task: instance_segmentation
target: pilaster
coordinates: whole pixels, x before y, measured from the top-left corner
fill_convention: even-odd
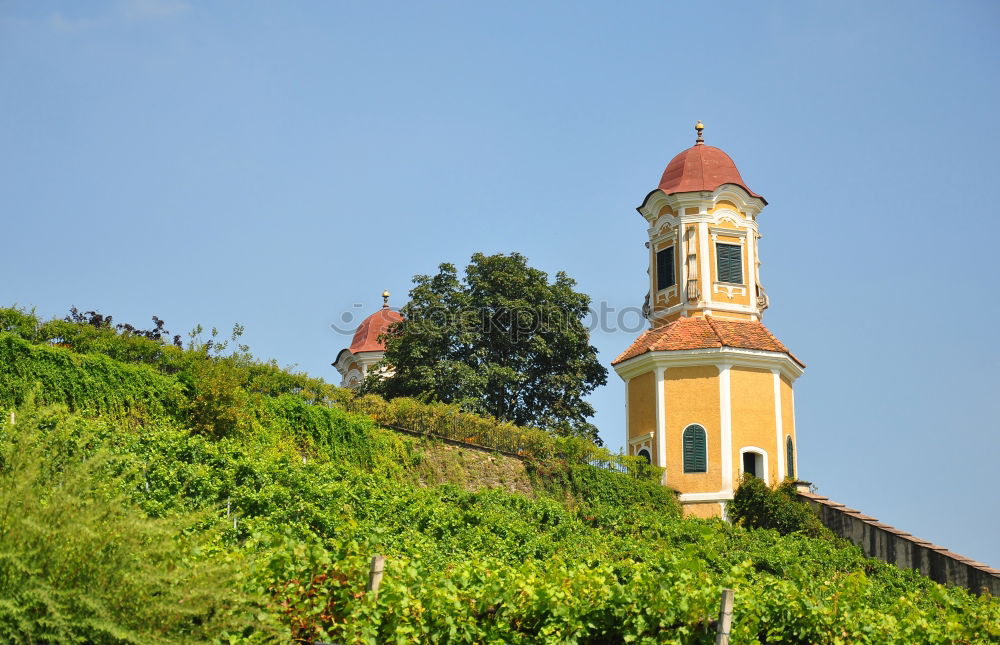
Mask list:
[[[732,406],[730,376],[730,363],[718,364],[719,374],[720,400],[720,443],[722,478],[722,490],[731,496],[734,488],[733,483],[733,469]]]
[[[666,485],[667,480],[666,463],[666,415],[664,395],[664,374],[667,368],[661,367],[656,367],[654,381],[656,390],[655,394],[656,410],[656,437],[657,465],[664,468],[662,480],[661,484]]]

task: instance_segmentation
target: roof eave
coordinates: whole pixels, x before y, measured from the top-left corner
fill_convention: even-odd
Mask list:
[[[792,382],[804,373],[805,366],[790,353],[723,346],[720,347],[682,350],[647,350],[640,354],[617,362],[612,362],[612,366],[620,377],[626,381],[633,377],[659,367],[673,367],[707,365],[733,365],[771,369],[777,369]]]

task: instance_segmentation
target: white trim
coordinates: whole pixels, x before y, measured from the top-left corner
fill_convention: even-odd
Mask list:
[[[682,493],[678,495],[678,499],[683,503],[688,502],[721,502],[733,499],[733,490],[721,490],[723,491],[696,493]]]
[[[708,225],[706,222],[698,222],[698,236],[700,261],[701,267],[699,279],[699,293],[700,291],[699,305],[706,303],[712,300],[710,289],[708,287],[712,280],[709,252]]]
[[[656,440],[657,466],[663,468],[662,483],[665,486],[667,481],[666,458],[665,415],[664,379],[665,367],[656,367],[654,380],[656,403]]]
[[[657,301],[661,299],[669,301],[672,296],[677,296],[678,292],[678,285],[675,279],[675,284],[672,285],[664,289],[658,290],[655,293]]]
[[[717,223],[728,221],[737,226],[742,225],[745,217],[742,213],[727,206],[720,207],[717,205],[713,205],[712,210],[712,214]]]
[[[738,295],[743,296],[747,294],[747,287],[741,284],[713,282],[713,293],[718,293],[725,292],[727,298],[732,299],[734,295]],[[746,305],[742,305],[740,306],[747,307]]]
[[[650,223],[647,233],[651,240],[665,238],[671,234],[668,232],[664,232],[664,228],[668,226],[675,230],[679,220],[676,214],[665,213],[662,215],[656,216],[654,220],[646,219]]]
[[[795,419],[794,387],[790,385],[790,393],[792,416],[792,428],[790,434],[794,434],[795,436],[793,440],[793,458],[795,469],[795,473],[796,479],[802,479],[799,468],[798,457],[797,427]]]
[[[730,364],[717,364],[719,372],[720,400],[720,445],[722,476],[722,487],[726,490],[733,490],[732,447],[732,418],[730,370]]]
[[[666,214],[659,218],[649,229],[651,242],[655,249],[655,245],[665,241],[676,241],[678,233],[676,217]]]
[[[650,251],[647,268],[648,286],[647,293],[649,313],[650,318],[655,311],[656,299],[655,253],[652,243],[647,241],[646,246]]]
[[[777,369],[793,383],[805,370],[796,363],[785,353],[727,347],[687,350],[667,350],[646,352],[614,366],[616,372],[624,381],[657,367],[685,367],[703,365],[719,365],[720,361],[733,366],[755,367],[765,369]]]
[[[749,305],[726,303],[721,301],[713,303],[711,309],[702,309],[700,305],[684,304],[683,299],[680,303],[672,305],[669,307],[651,312],[649,320],[656,320],[673,314],[679,311],[692,310],[702,311],[706,315],[711,315],[713,311],[722,312],[747,314],[752,317],[748,320],[753,320],[757,312],[757,307]]]
[[[354,354],[348,349],[344,349],[339,352],[336,360],[332,365],[341,373],[342,377],[346,376],[346,372],[349,371],[351,363],[356,362]]]
[[[768,454],[766,450],[755,446],[745,446],[739,450],[739,471],[741,480],[744,473],[743,464],[743,458],[744,454],[749,452],[757,454],[761,456],[762,460],[763,477],[757,476],[770,486],[770,482],[768,466]]]
[[[745,251],[747,271],[747,275],[744,279],[748,287],[750,305],[753,306],[755,318],[760,318],[760,312],[756,302],[757,299],[756,278],[757,271],[756,266],[756,241],[757,235],[755,234],[745,245]]]
[[[732,229],[712,226],[709,229],[713,243],[718,243],[718,237],[723,236],[728,237],[739,238],[738,244],[742,246],[745,244],[747,237],[747,229]],[[720,217],[719,220],[726,219],[725,217]],[[728,242],[722,242],[720,243],[733,244]],[[738,221],[733,223],[739,225]]]
[[[783,425],[781,403],[781,396],[780,383],[781,385],[780,372],[776,369],[772,369],[773,379],[773,393],[775,409],[775,423],[777,447],[779,455],[783,446],[782,438],[783,434]],[[786,467],[783,459],[779,459],[776,465],[778,483],[784,481],[786,475],[785,471]]]
[[[657,188],[648,193],[643,203],[635,209],[650,223],[658,218],[664,206],[669,207],[675,214],[675,216],[690,222],[693,216],[684,216],[684,209],[688,207],[699,207],[706,204],[713,208],[722,200],[731,202],[747,221],[754,222],[756,217],[766,205],[763,199],[752,196],[741,187],[734,184],[724,184],[713,191],[704,191],[677,193],[667,195]],[[706,213],[704,216],[708,222],[711,218]],[[733,210],[728,207],[724,210]]]
[[[358,383],[364,380],[367,376],[369,369],[384,357],[384,350],[380,350],[352,353],[349,348],[339,351],[336,361],[332,364],[342,376],[341,387],[351,387],[351,379],[357,379]],[[392,374],[391,370],[386,370],[382,372],[386,377]],[[358,368],[351,368],[355,363]]]
[[[746,227],[746,229],[755,233],[758,231],[758,226],[755,220],[749,217],[743,218],[743,221],[737,221],[728,215],[732,210],[717,211],[711,214],[707,212],[713,206],[709,205],[704,213],[702,212],[697,215],[687,215],[680,218],[683,222],[699,222],[703,221],[709,224],[719,224],[725,221],[730,221],[734,226],[741,227]],[[725,229],[728,230],[736,230],[734,229]]]
[[[678,263],[680,268],[678,285],[683,285],[685,290],[679,299],[679,304],[683,307],[688,302],[687,291],[687,272],[688,258],[687,241],[685,240],[686,230],[686,226],[682,221],[678,228],[678,239],[675,252],[679,252]]]
[[[631,378],[624,381],[625,383],[625,424],[625,436],[626,442],[629,442],[630,432],[630,416],[629,409],[630,387]]]
[[[712,311],[736,313],[745,313],[752,314],[752,308],[747,305],[726,303],[722,302],[715,302],[710,309],[705,309],[706,315],[711,315]]]
[[[683,309],[686,306],[682,303],[673,305],[667,308],[656,311],[651,313],[650,319],[653,320],[664,317]]]
[[[648,432],[643,435],[632,439],[628,440],[629,454],[632,456],[638,456],[638,453],[642,450],[646,450],[650,456],[650,463],[652,463],[655,450],[653,446],[654,436],[654,432]]]
[[[346,387],[348,388],[358,386],[364,379],[364,374],[356,368],[352,368],[343,377],[341,387]]]
[[[653,438],[655,432],[648,432],[644,434],[633,438],[628,440],[629,445],[639,444],[647,442]]]

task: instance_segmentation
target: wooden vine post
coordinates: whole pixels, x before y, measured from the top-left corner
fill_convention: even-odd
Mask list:
[[[732,620],[734,593],[732,589],[722,589],[721,602],[716,641],[716,645],[729,645]]]
[[[371,593],[375,600],[378,596],[378,592],[383,576],[384,571],[385,557],[381,555],[374,555],[371,562],[367,591]]]

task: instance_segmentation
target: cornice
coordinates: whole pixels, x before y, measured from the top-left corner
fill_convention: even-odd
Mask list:
[[[709,365],[721,367],[750,367],[764,369],[776,369],[793,383],[805,371],[786,353],[728,347],[688,350],[671,350],[649,351],[613,366],[616,372],[624,381],[657,368],[664,368]]]
[[[347,348],[340,351],[332,364],[342,375],[345,374],[346,370],[354,358],[354,354]]]
[[[644,218],[651,222],[657,218],[660,210],[666,205],[676,212],[680,212],[683,219],[683,211],[678,209],[691,208],[698,208],[701,213],[711,209],[720,201],[730,201],[736,205],[738,209],[747,214],[747,219],[754,220],[763,209],[766,203],[763,199],[751,196],[741,187],[734,184],[724,184],[713,191],[704,191],[677,193],[666,195],[658,188],[650,192],[636,209]]]

